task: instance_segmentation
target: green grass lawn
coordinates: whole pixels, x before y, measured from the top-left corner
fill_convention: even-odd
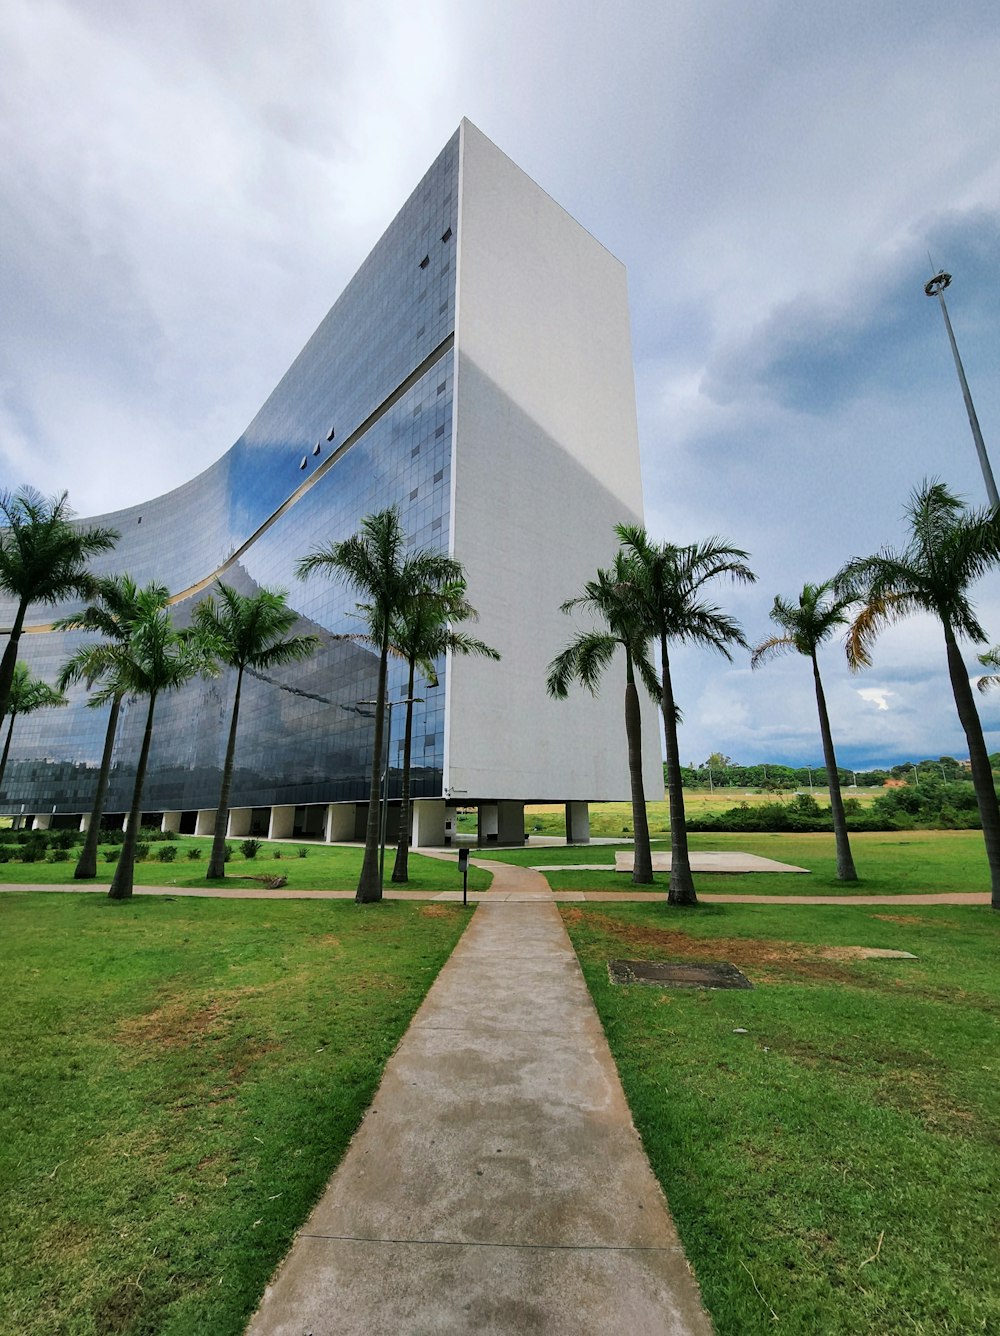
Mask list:
[[[564,906],[562,910],[614,1053],[637,1126],[666,1194],[719,1336],[745,1336],[775,1330],[802,1336],[913,1333],[935,1336],[1000,1331],[1000,1253],[996,1229],[1000,1179],[1000,916],[987,908],[902,908],[710,906],[667,917],[659,905]],[[740,966],[756,985],[753,991],[685,990],[610,986],[606,961],[613,959],[722,959]],[[916,961],[823,959],[825,947],[874,946],[911,951]]]
[[[760,833],[728,834],[693,834],[688,837],[691,850],[729,850],[756,854],[811,870],[809,876],[776,873],[728,874],[695,874],[696,891],[730,894],[821,895],[988,892],[991,887],[981,831],[913,831],[905,832],[864,832],[850,835],[859,878],[854,884],[837,881],[833,834]],[[499,851],[489,857],[528,866],[574,863],[607,864],[608,871],[546,872],[552,890],[641,890],[632,884],[629,875],[613,872],[614,850],[610,845],[532,848]],[[668,874],[656,874],[655,894],[665,893]],[[654,841],[654,851],[670,849],[668,841]]]
[[[315,844],[264,843],[253,861],[241,857],[239,839],[230,840],[234,853],[226,868],[226,888],[252,887],[258,884],[252,878],[277,874],[287,878],[287,890],[356,890],[363,854],[362,847]],[[206,881],[204,875],[212,842],[209,838],[181,837],[175,840],[151,842],[149,859],[135,864],[135,884],[188,888],[217,886],[221,883]],[[0,884],[71,885],[79,848],[68,850],[68,860],[56,863],[40,862],[25,864],[18,861],[0,863]],[[411,852],[408,863],[409,880],[397,889],[426,891],[461,890],[462,880],[455,866]],[[104,859],[104,852],[113,846],[100,846],[97,883],[109,883],[114,873],[114,864]],[[486,890],[493,877],[486,871],[469,868],[469,890]],[[395,850],[386,850],[385,885],[390,890]],[[177,850],[174,862],[158,862],[157,852],[164,848]],[[187,857],[190,850],[199,851],[197,861]],[[306,849],[305,857],[299,857],[298,849]]]
[[[0,1270],[0,1331],[6,1336],[223,1336],[239,1331],[359,1122],[388,1058],[468,919],[461,906],[395,902],[361,908],[350,902],[268,902],[146,897],[118,904],[97,895],[5,895],[0,898]]]

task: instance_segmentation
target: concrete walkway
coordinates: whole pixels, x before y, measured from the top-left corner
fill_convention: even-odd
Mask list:
[[[710,1336],[711,1329],[666,1206],[630,1119],[613,1060],[545,879],[528,869],[485,863],[497,878],[387,1066],[372,1107],[251,1322],[247,1336],[439,1336],[443,1334],[585,1336],[622,1331],[652,1336]]]
[[[713,893],[698,893],[699,903],[856,906],[927,905],[990,905],[992,896],[986,892],[948,892],[944,893],[902,893],[894,895],[765,895]],[[652,891],[630,891],[578,890],[541,893],[535,889],[524,890],[498,886],[487,891],[469,891],[469,904],[506,902],[517,903],[541,899],[557,903],[664,903],[667,889],[661,885]],[[138,896],[284,900],[331,899],[355,900],[354,890],[311,890],[250,888],[184,888],[172,886],[137,886],[133,893]],[[101,885],[72,883],[63,885],[41,884],[0,884],[0,893],[87,893],[107,895],[109,883]],[[386,888],[384,899],[453,903],[462,901],[462,891],[401,891]],[[488,868],[504,866],[475,859],[474,864]],[[532,872],[511,867],[510,872]]]

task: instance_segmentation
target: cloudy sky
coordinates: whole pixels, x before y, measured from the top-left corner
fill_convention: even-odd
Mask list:
[[[766,637],[771,600],[903,536],[901,506],[922,477],[938,476],[978,506],[984,490],[939,310],[921,288],[938,267],[954,274],[948,303],[988,445],[1000,436],[1000,102],[1000,26],[987,0],[797,0],[465,0],[350,0],[171,0],[6,0],[0,12],[0,486],[64,490],[80,515],[138,502],[188,480],[237,438],[464,114],[628,265],[648,528],[678,543],[720,533],[751,552],[758,586],[722,595],[755,641]],[[842,762],[855,766],[966,752],[949,693],[939,632],[917,620],[885,636],[870,672],[852,678],[835,646],[825,656],[828,695]],[[684,761],[722,751],[741,761],[820,759],[808,663],[790,658],[758,671],[685,650],[677,664]],[[984,625],[1000,641],[1000,574],[979,590]],[[1000,748],[1000,692],[982,705],[991,750]]]

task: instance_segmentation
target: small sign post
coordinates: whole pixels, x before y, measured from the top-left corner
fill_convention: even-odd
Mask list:
[[[469,850],[466,848],[461,848],[458,854],[458,862],[463,878],[463,906],[467,906],[468,871],[469,861]]]

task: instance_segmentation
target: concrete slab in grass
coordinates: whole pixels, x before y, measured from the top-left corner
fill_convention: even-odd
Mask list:
[[[808,873],[809,869],[783,863],[753,854],[738,852],[699,851],[688,854],[692,871],[698,873]],[[615,851],[615,872],[632,872],[634,864],[634,854],[631,850]],[[653,852],[652,857],[653,872],[668,872],[671,867],[671,854],[667,852]]]

